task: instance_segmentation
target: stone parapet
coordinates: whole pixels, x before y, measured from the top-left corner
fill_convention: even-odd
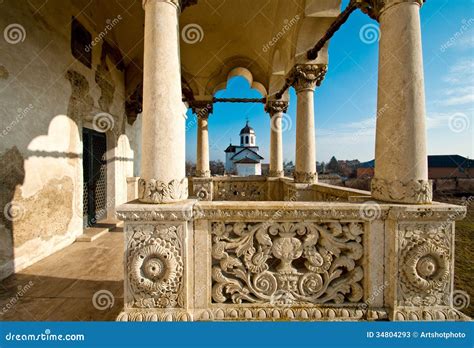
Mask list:
[[[119,218],[125,221],[126,250],[125,255],[125,307],[118,320],[137,321],[286,320],[470,320],[453,306],[454,221],[464,217],[465,207],[438,203],[414,206],[370,201],[355,203],[344,202],[250,201],[188,201],[166,205],[126,204],[117,209]]]

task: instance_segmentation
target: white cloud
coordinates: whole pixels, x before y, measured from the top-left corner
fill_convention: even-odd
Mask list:
[[[460,60],[450,68],[447,74],[442,79],[446,84],[442,90],[442,95],[434,103],[434,105],[448,107],[446,106],[454,107],[452,106],[471,105],[474,103],[474,59],[469,58],[465,58]]]
[[[447,106],[452,106],[470,104],[474,103],[474,95],[473,93],[469,93],[467,94],[454,96],[446,99],[440,102],[440,105]]]
[[[470,32],[471,33],[466,33],[466,35],[460,39],[457,45],[458,46],[461,48],[465,49],[474,48],[474,33]]]
[[[328,145],[334,144],[341,145],[352,145],[375,140],[375,117],[371,117],[369,118],[365,118],[355,122],[338,124],[333,128],[323,128],[317,129],[317,139],[322,143]]]
[[[426,126],[428,130],[448,127],[448,123],[450,118],[452,115],[447,113],[441,113],[431,112],[433,113],[428,113],[426,119]]]

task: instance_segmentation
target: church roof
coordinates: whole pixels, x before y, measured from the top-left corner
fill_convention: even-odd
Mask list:
[[[246,150],[250,151],[260,158],[260,159],[264,159],[263,157],[259,155],[256,151],[252,150],[253,149],[249,147],[245,147],[243,148],[233,156],[232,156],[231,160],[232,159],[238,155],[239,154]],[[258,147],[254,147],[257,151],[258,151]]]
[[[225,149],[225,151],[226,153],[231,152],[235,152],[236,148],[237,147],[231,144]]]
[[[246,158],[243,158],[234,162],[234,163],[239,164],[256,164],[260,163],[259,161],[252,159],[248,157],[244,157]]]
[[[253,128],[249,126],[248,122],[247,120],[246,125],[244,128],[242,128],[239,135],[246,134],[255,134],[255,132]]]

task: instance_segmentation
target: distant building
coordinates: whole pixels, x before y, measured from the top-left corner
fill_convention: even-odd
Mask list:
[[[344,177],[348,178],[349,177],[355,177],[356,173],[356,169],[357,167],[360,163],[360,161],[356,159],[357,160],[338,160],[339,168],[339,174]]]
[[[256,144],[256,135],[254,129],[250,127],[247,120],[246,126],[240,131],[240,146],[230,144],[225,150],[226,156],[225,170],[227,174],[235,174],[240,176],[261,175],[261,162],[264,158],[259,153],[259,148]]]
[[[458,155],[430,155],[428,158],[428,175],[430,179],[459,178],[470,178],[474,177],[474,160]],[[371,160],[360,164],[357,169],[357,178],[370,178],[374,176],[374,171],[375,161]]]
[[[374,172],[375,160],[371,160],[371,161],[360,163],[358,167],[357,168],[357,178],[371,178],[374,176]]]

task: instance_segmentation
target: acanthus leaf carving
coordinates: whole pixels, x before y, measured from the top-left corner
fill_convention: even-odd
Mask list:
[[[140,178],[138,182],[138,197],[141,202],[148,203],[169,203],[186,199],[188,196],[188,181],[186,177],[180,180],[174,179],[167,183],[156,179],[147,180]]]
[[[291,74],[292,74],[293,85],[297,93],[298,93],[304,90],[314,90],[316,86],[320,86],[324,78],[327,71],[327,64],[299,64],[294,67]]]
[[[400,181],[401,180],[389,181],[373,177],[371,184],[371,190],[374,198],[391,202],[399,202],[415,204],[431,203],[433,194],[432,189],[432,183],[429,179],[428,181],[422,180]]]

